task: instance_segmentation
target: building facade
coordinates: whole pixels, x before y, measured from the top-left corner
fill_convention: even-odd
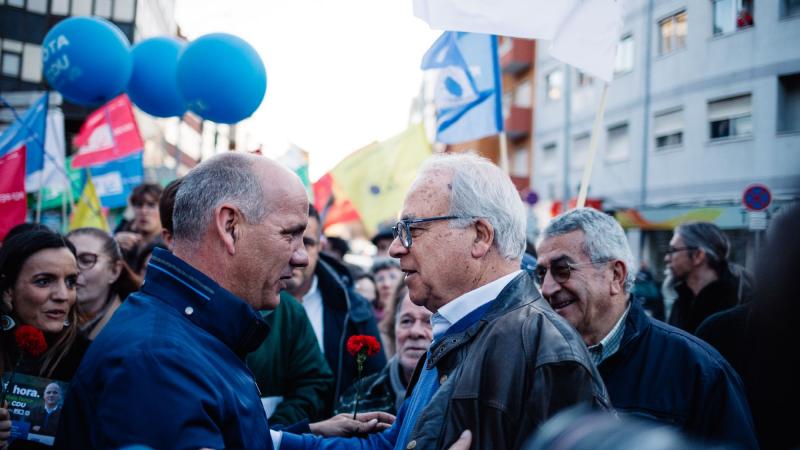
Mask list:
[[[589,191],[594,204],[618,216],[640,258],[660,273],[663,255],[674,226],[684,220],[710,220],[726,230],[733,243],[732,260],[743,263],[752,263],[764,224],[782,207],[800,199],[800,46],[800,0],[630,0],[624,3],[624,24],[615,64],[615,79],[611,83]],[[532,185],[541,198],[537,211],[544,223],[554,210],[553,205],[575,198],[589,154],[591,131],[602,90],[602,83],[548,56],[547,42],[538,42],[536,72],[535,160]],[[773,202],[764,214],[751,215],[742,205],[743,190],[757,182],[771,189]]]

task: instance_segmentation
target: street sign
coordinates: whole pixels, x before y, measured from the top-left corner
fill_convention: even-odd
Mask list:
[[[764,184],[752,184],[747,187],[743,193],[742,199],[742,203],[748,211],[764,211],[771,205],[772,197],[770,190]]]

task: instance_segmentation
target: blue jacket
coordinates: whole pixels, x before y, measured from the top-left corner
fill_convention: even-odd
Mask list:
[[[142,289],[126,300],[90,347],[73,381],[65,403],[56,443],[56,448],[75,449],[119,448],[131,444],[143,444],[156,449],[192,449],[207,448],[272,449],[272,441],[257,387],[243,357],[255,349],[266,336],[268,327],[256,310],[168,251],[156,249],[153,254]]]
[[[321,294],[323,306],[323,336],[325,357],[334,374],[335,380],[333,397],[328,399],[329,408],[332,412],[334,402],[344,391],[357,381],[357,368],[355,359],[346,350],[346,342],[349,337],[355,335],[372,335],[380,342],[381,338],[373,312],[368,302],[354,290],[352,278],[345,267],[332,258],[321,254],[315,272],[318,279],[318,288]],[[388,364],[383,350],[380,353],[366,360],[362,377],[381,371]]]
[[[611,401],[616,410],[672,424],[692,436],[708,442],[734,443],[746,449],[758,448],[751,415],[741,381],[736,373],[718,352],[705,342],[679,329],[649,317],[635,300],[625,321],[625,328],[619,350],[600,364],[598,368],[608,390]]]

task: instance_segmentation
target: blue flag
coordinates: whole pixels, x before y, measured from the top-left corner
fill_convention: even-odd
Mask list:
[[[143,162],[142,158],[143,152],[139,151],[131,155],[127,156],[101,164],[92,166],[89,169],[98,196],[103,207],[114,208],[123,207],[127,205],[128,198],[135,187],[143,182]],[[85,170],[82,170],[82,184],[85,183]]]
[[[447,31],[439,37],[423,58],[421,68],[427,70],[439,70],[434,91],[434,102],[437,112],[437,142],[452,144],[468,141],[503,132],[502,99],[502,90],[498,59],[496,36],[483,34]]]
[[[0,157],[22,145],[26,145],[26,175],[32,174],[43,169],[44,163],[44,149],[47,113],[48,109],[48,93],[46,93],[38,100],[17,120],[0,136]]]

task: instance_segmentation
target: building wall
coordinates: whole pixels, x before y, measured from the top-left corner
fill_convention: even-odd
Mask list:
[[[759,182],[771,187],[777,207],[788,201],[797,200],[800,186],[800,132],[786,133],[778,132],[779,105],[782,100],[779,77],[800,72],[800,15],[785,17],[785,0],[754,1],[753,26],[718,35],[714,35],[713,2],[709,0],[630,0],[625,3],[623,35],[633,37],[633,69],[617,75],[610,87],[604,121],[588,196],[603,199],[603,209],[661,210],[677,206],[698,207],[713,205],[728,208],[739,208],[742,191],[748,184]],[[576,151],[575,137],[588,134],[591,130],[602,87],[597,80],[585,88],[578,86],[579,73],[548,56],[546,42],[538,44],[536,94],[534,188],[545,203],[576,196],[584,164]],[[752,133],[746,136],[723,139],[710,139],[709,101],[750,93]],[[682,109],[682,144],[656,149],[654,130],[655,116],[661,112]],[[659,22],[682,11],[687,13],[685,47],[662,55]],[[628,123],[627,133],[628,153],[610,154],[608,128]],[[548,100],[548,73],[569,70],[560,100]],[[726,228],[747,228],[744,214],[738,224],[726,224]],[[658,252],[642,245],[643,252],[659,257]],[[565,171],[565,157],[571,161]]]

